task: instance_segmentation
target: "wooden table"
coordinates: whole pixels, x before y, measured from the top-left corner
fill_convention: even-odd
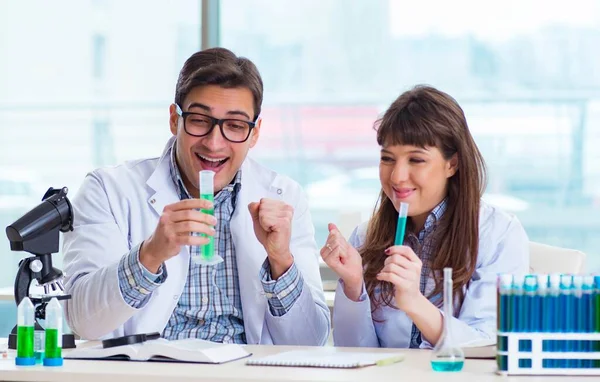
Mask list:
[[[52,368],[40,366],[26,367],[18,367],[14,365],[14,359],[0,359],[0,380],[19,381],[88,381],[93,382],[108,381],[112,382],[139,381],[143,382],[166,381],[353,381],[381,382],[386,381],[426,382],[431,381],[450,382],[481,381],[515,381],[536,382],[547,381],[558,377],[502,377],[495,374],[495,362],[491,360],[466,359],[463,371],[456,373],[448,373],[432,372],[430,365],[430,351],[425,350],[350,348],[338,348],[337,351],[384,352],[396,352],[405,354],[405,361],[387,366],[374,366],[357,369],[334,369],[246,366],[245,359],[219,365],[143,362],[65,360],[64,366]],[[314,348],[304,347],[247,345],[247,350],[253,353],[253,357],[260,357],[283,351]],[[582,381],[590,382],[594,377],[568,377],[570,382]]]

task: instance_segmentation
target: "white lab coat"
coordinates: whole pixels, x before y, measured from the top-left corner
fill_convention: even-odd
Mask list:
[[[125,302],[120,292],[117,269],[121,258],[153,232],[164,207],[180,200],[170,174],[168,150],[174,138],[170,138],[161,158],[132,161],[115,167],[99,169],[89,173],[74,200],[74,231],[65,234],[63,246],[66,292],[72,294],[72,299],[66,302],[66,318],[73,331],[86,339],[111,338],[124,335],[163,331],[182,293],[188,274],[189,248],[184,246],[178,255],[166,261],[168,276],[165,282],[156,289],[145,306],[139,309],[133,308]],[[330,325],[329,311],[326,304],[319,272],[318,251],[306,197],[297,183],[263,167],[248,157],[242,165],[242,185],[231,221],[232,238],[236,249],[237,265],[246,336],[248,344],[323,345],[328,338]],[[250,202],[258,201],[262,198],[281,199],[294,208],[291,249],[296,264],[304,279],[304,290],[289,312],[279,318],[271,314],[259,276],[260,270],[267,254],[255,236],[252,220],[247,207]]]

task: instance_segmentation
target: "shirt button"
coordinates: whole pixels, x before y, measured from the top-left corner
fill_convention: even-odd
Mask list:
[[[153,204],[157,201],[153,198],[153,199],[150,200],[150,203]]]
[[[202,297],[201,301],[202,301],[203,304],[207,304],[209,300],[208,297]]]
[[[277,189],[277,194],[280,195],[282,194],[282,189],[280,188]]]
[[[266,297],[268,298],[272,298],[273,296],[273,294],[271,293],[265,293]]]

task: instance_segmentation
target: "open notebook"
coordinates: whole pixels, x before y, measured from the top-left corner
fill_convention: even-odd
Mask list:
[[[243,358],[251,355],[242,346],[235,344],[225,344],[195,339],[189,339],[169,341],[163,338],[136,344],[104,348],[100,345],[79,347],[72,350],[64,350],[64,358],[77,359],[95,359],[118,360],[147,361],[165,361],[207,363],[222,363]]]
[[[336,368],[355,368],[374,365],[385,365],[397,362],[403,360],[403,355],[399,353],[373,353],[351,352],[343,352],[333,348],[323,348],[312,350],[300,350],[284,352],[260,358],[252,359],[246,361],[246,365],[259,366],[280,366],[303,367]]]

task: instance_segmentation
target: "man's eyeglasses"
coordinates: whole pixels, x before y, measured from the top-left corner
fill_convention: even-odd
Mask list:
[[[233,119],[218,119],[211,116],[199,113],[187,112],[183,112],[179,105],[175,104],[177,114],[183,118],[184,124],[184,129],[186,133],[192,136],[199,137],[207,136],[211,133],[215,126],[219,125],[220,131],[224,138],[231,142],[238,143],[245,142],[249,137],[252,130],[255,126],[255,122]]]

